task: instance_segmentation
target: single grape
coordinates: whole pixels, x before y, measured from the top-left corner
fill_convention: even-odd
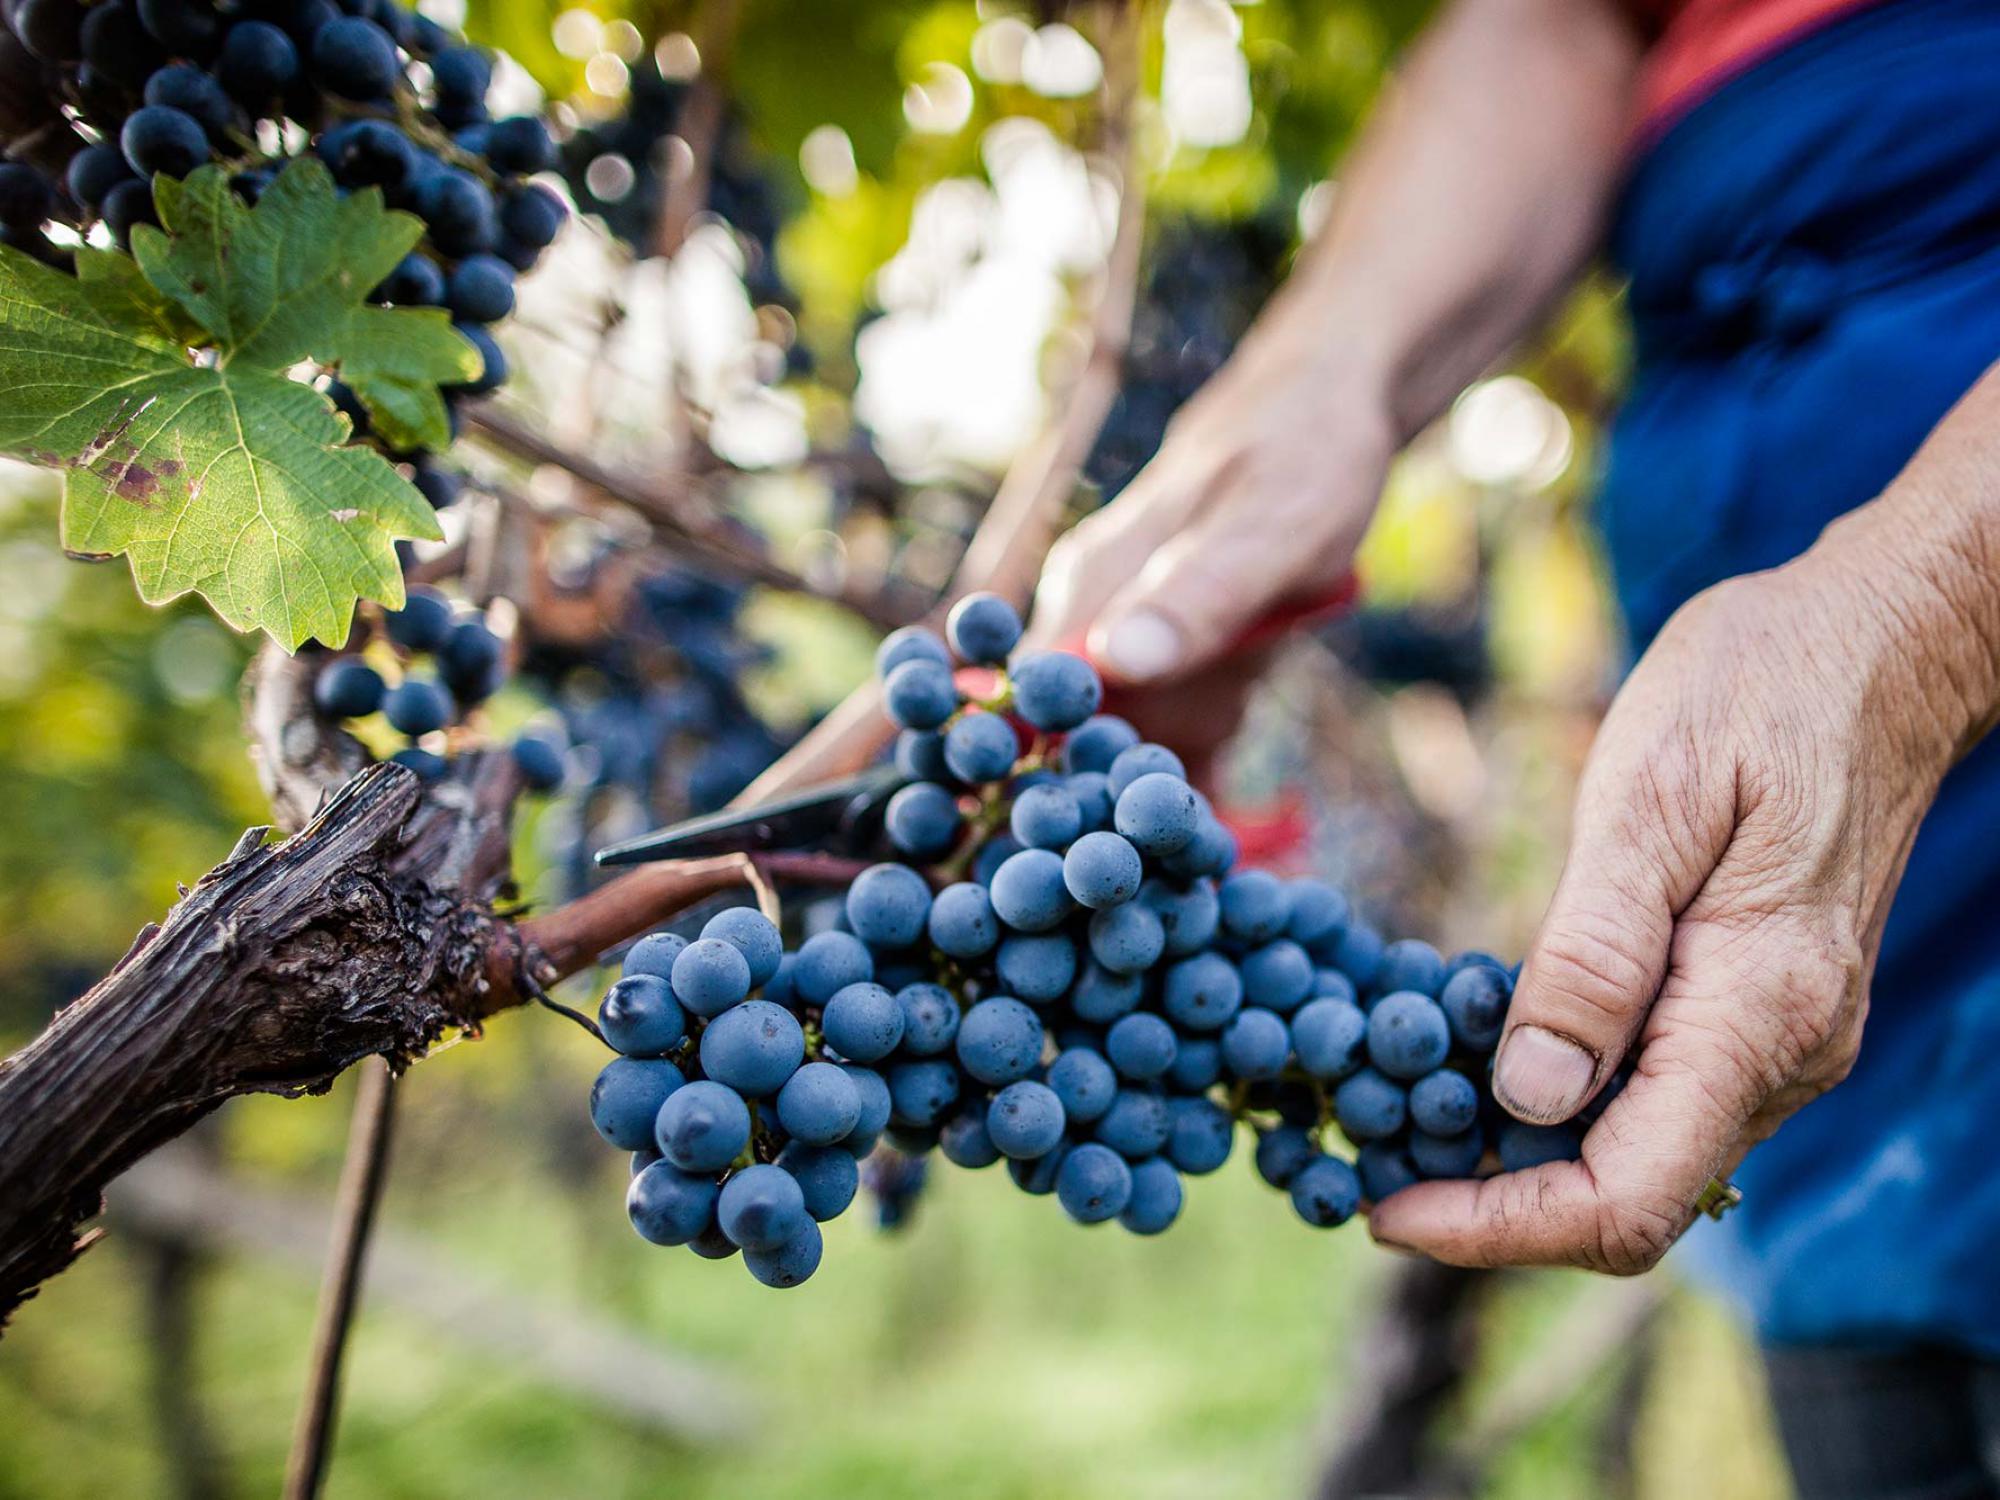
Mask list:
[[[431,589],[420,587],[409,590],[404,607],[385,614],[385,626],[391,641],[407,650],[424,652],[431,651],[442,645],[450,631],[452,622],[450,605],[442,595]]]
[[[1366,993],[1376,990],[1384,944],[1379,932],[1364,920],[1352,919],[1334,945],[1332,957],[1335,966],[1350,978],[1359,991]]]
[[[1499,967],[1477,962],[1452,975],[1442,987],[1440,1002],[1455,1041],[1467,1050],[1481,1054],[1491,1052],[1499,1041],[1512,991],[1506,972]]]
[[[1015,854],[1021,852],[1022,845],[1007,831],[1002,831],[989,837],[980,847],[974,858],[970,873],[973,880],[990,889],[993,879],[1001,865]]]
[[[898,735],[894,753],[894,762],[899,772],[910,781],[949,785],[956,784],[943,757],[943,735],[933,730],[901,730]]]
[[[1108,778],[1103,772],[1074,772],[1062,783],[1078,805],[1080,834],[1109,830],[1112,821],[1113,807]]]
[[[1007,1159],[1008,1176],[1024,1192],[1038,1196],[1047,1196],[1055,1191],[1060,1170],[1072,1149],[1068,1144],[1062,1144],[1048,1154],[1036,1159]]]
[[[1207,1098],[1184,1097],[1168,1100],[1170,1134],[1166,1147],[1167,1158],[1181,1171],[1193,1175],[1205,1175],[1219,1169],[1231,1154],[1234,1137],[1234,1123],[1227,1111]]]
[[[1107,773],[1119,753],[1141,743],[1140,736],[1130,723],[1115,715],[1097,714],[1071,730],[1063,743],[1064,768],[1073,773]]]
[[[686,939],[675,933],[653,933],[640,938],[625,954],[621,967],[621,976],[650,975],[670,980],[673,962],[687,945]]]
[[[836,1218],[849,1207],[858,1189],[859,1169],[853,1154],[838,1147],[818,1147],[794,1140],[777,1156],[777,1165],[791,1174],[799,1182],[806,1211],[814,1221],[825,1222]]]
[[[1063,850],[1075,842],[1082,831],[1082,810],[1074,794],[1064,785],[1047,783],[1030,787],[1016,798],[1010,814],[1010,830],[1025,847]]]
[[[904,660],[890,672],[884,683],[884,702],[886,711],[894,723],[905,730],[934,730],[945,724],[958,709],[958,693],[949,667],[925,658]]]
[[[86,73],[93,71],[132,94],[140,91],[146,77],[165,59],[161,47],[142,26],[133,6],[123,3],[100,3],[90,7],[81,24],[79,38]]]
[[[1027,1005],[1009,997],[997,997],[980,1001],[964,1013],[956,1041],[956,1054],[965,1071],[979,1082],[998,1087],[1026,1077],[1040,1060],[1044,1037],[1041,1021]]]
[[[1097,672],[1082,658],[1064,651],[1044,651],[1017,661],[1010,668],[1015,710],[1026,722],[1045,732],[1061,732],[1081,726],[1099,707],[1104,692]]]
[[[119,136],[121,149],[134,172],[144,179],[159,173],[176,178],[183,177],[210,158],[210,144],[200,123],[184,111],[167,105],[147,105],[133,112],[123,123]]]
[[[702,1032],[699,1054],[704,1075],[750,1098],[773,1095],[799,1068],[804,1056],[804,1037],[798,1020],[783,1008],[765,1001],[751,1000],[730,1008],[714,1018]]]
[[[1290,1032],[1283,1019],[1270,1010],[1246,1006],[1238,1012],[1222,1033],[1221,1046],[1224,1063],[1237,1078],[1254,1080],[1273,1078],[1283,1071],[1290,1049]]]
[[[446,685],[458,700],[469,703],[481,701],[493,691],[501,671],[504,647],[499,637],[480,619],[466,619],[455,624],[437,652],[439,672]]]
[[[1118,1073],[1130,1080],[1149,1082],[1163,1076],[1172,1065],[1177,1051],[1177,1039],[1173,1028],[1159,1016],[1143,1012],[1123,1016],[1111,1026],[1106,1037],[1106,1052]]]
[[[1171,1133],[1171,1123],[1165,1099],[1157,1093],[1137,1088],[1121,1088],[1107,1111],[1096,1123],[1094,1133],[1097,1140],[1129,1159],[1138,1160],[1164,1149]]]
[[[218,142],[225,137],[235,118],[235,111],[231,101],[213,77],[194,64],[178,63],[158,70],[148,78],[142,96],[146,104],[172,107],[186,114],[202,126],[210,141]]]
[[[67,63],[76,61],[81,55],[81,25],[87,12],[73,0],[21,0],[12,11],[12,28],[28,52],[44,63]]]
[[[491,81],[491,66],[484,54],[470,45],[455,45],[438,52],[430,61],[435,91],[440,100],[464,103],[482,101]]]
[[[799,949],[794,972],[794,983],[799,996],[808,1003],[824,1005],[839,991],[849,985],[873,981],[874,961],[866,945],[851,934],[842,932],[822,932],[808,939]]]
[[[933,632],[920,626],[906,626],[890,632],[877,647],[874,664],[877,676],[885,681],[896,668],[909,661],[930,661],[949,670],[952,663],[950,654],[943,640]]]
[[[1139,777],[1149,774],[1166,774],[1186,782],[1186,769],[1180,758],[1162,745],[1143,742],[1120,751],[1107,769],[1108,786],[1115,801]]]
[[[513,269],[493,254],[473,254],[459,261],[447,277],[445,303],[454,318],[463,322],[488,323],[500,320],[512,312],[515,302]]]
[[[1260,1177],[1273,1187],[1285,1189],[1303,1168],[1322,1154],[1313,1134],[1305,1127],[1287,1124],[1261,1132],[1254,1153],[1254,1165]]]
[[[101,208],[103,220],[111,232],[115,243],[122,247],[129,246],[130,231],[140,224],[158,224],[157,210],[150,182],[136,177],[114,184],[106,193]]]
[[[436,681],[421,677],[406,677],[403,681],[387,691],[382,702],[382,710],[393,729],[415,738],[441,729],[452,720],[452,708],[450,698]]]
[[[225,34],[215,72],[223,89],[246,108],[266,109],[275,95],[295,80],[301,68],[297,44],[282,30],[266,21],[250,19],[234,22]]]
[[[740,1252],[715,1223],[711,1224],[687,1243],[687,1248],[704,1259],[713,1260],[724,1260],[736,1255]]]
[[[1367,1047],[1371,1064],[1389,1077],[1407,1081],[1417,1079],[1443,1064],[1451,1043],[1449,1023],[1439,1004],[1419,992],[1404,991],[1387,994],[1369,1010]]]
[[[1114,974],[1093,961],[1086,964],[1071,993],[1070,1007],[1077,1019],[1092,1025],[1105,1025],[1137,1008],[1144,994],[1143,976]]]
[[[1142,880],[1142,862],[1138,850],[1122,835],[1104,830],[1082,834],[1061,858],[1061,872],[1064,887],[1077,902],[1095,911],[1131,902],[1139,892]]]
[[[962,715],[945,733],[943,751],[945,762],[952,775],[969,786],[1003,780],[1012,770],[1019,752],[1019,742],[1014,729],[1003,716],[975,710]],[[898,674],[912,670],[906,667],[898,669]]]
[[[934,860],[948,852],[956,841],[963,827],[956,796],[944,787],[932,782],[918,781],[899,789],[891,798],[885,810],[885,826],[890,840],[897,850],[917,860]]]
[[[1293,1207],[1300,1218],[1314,1227],[1329,1228],[1344,1223],[1357,1211],[1361,1197],[1361,1184],[1353,1167],[1338,1157],[1321,1155],[1302,1167],[1290,1181],[1289,1190]]]
[[[822,1031],[828,1045],[851,1061],[866,1063],[885,1058],[895,1051],[903,1036],[904,1016],[897,998],[884,986],[866,980],[844,986],[825,1003],[822,1018]]]
[[[136,9],[141,25],[169,52],[181,56],[207,57],[214,47],[220,24],[216,10],[199,0],[136,0]]]
[[[324,135],[315,149],[340,185],[353,189],[376,185],[392,192],[402,186],[417,166],[418,149],[402,131],[386,121],[368,119],[349,122]]]
[[[887,1080],[876,1069],[843,1063],[843,1070],[855,1085],[861,1102],[861,1111],[854,1130],[842,1144],[851,1151],[865,1139],[872,1139],[884,1130],[892,1118],[893,1102]]]
[[[1185,880],[1192,880],[1202,876],[1223,877],[1234,867],[1238,851],[1235,836],[1204,806],[1193,836],[1187,844],[1160,859],[1160,868],[1166,873]]]
[[[135,180],[121,150],[109,144],[86,146],[70,159],[65,178],[68,193],[78,204],[88,209],[99,209],[112,189],[121,183]],[[70,0],[54,0],[54,3],[68,4]]]
[[[1167,1082],[1174,1089],[1186,1092],[1196,1092],[1208,1089],[1222,1079],[1223,1063],[1219,1041],[1212,1036],[1196,1036],[1183,1034],[1180,1038],[1175,1060],[1167,1076]]]
[[[1431,1135],[1421,1130],[1412,1131],[1408,1140],[1408,1156],[1418,1172],[1427,1179],[1456,1179],[1474,1176],[1484,1153],[1484,1138],[1478,1129],[1469,1129],[1456,1135],[1446,1136]]]
[[[1372,1203],[1378,1203],[1420,1180],[1418,1171],[1405,1150],[1399,1144],[1383,1140],[1363,1144],[1357,1152],[1354,1166],[1358,1176],[1361,1195]]]
[[[1352,1001],[1336,997],[1323,997],[1312,1000],[1296,1012],[1291,1021],[1292,1045],[1301,1067],[1313,1078],[1334,1083],[1353,1074],[1363,1065],[1368,1019]]]
[[[320,672],[314,681],[314,699],[316,707],[323,713],[336,718],[359,718],[375,712],[383,701],[385,690],[381,676],[358,657],[345,655],[337,657]]]
[[[568,209],[560,199],[540,184],[530,183],[514,189],[500,201],[499,220],[504,241],[532,250],[540,250],[553,242],[568,217]]]
[[[731,942],[705,937],[689,944],[673,961],[671,981],[675,996],[693,1015],[714,1018],[746,1000],[752,987],[750,967],[741,950]]]
[[[1161,1004],[1167,1016],[1183,1029],[1196,1032],[1220,1031],[1236,1017],[1244,1001],[1242,980],[1234,965],[1219,952],[1203,952],[1173,964],[1166,972]]]
[[[1026,849],[1009,856],[994,875],[989,893],[995,913],[1010,927],[1023,932],[1042,932],[1057,927],[1072,907],[1065,882],[1063,857],[1049,850]]]
[[[1046,1155],[1062,1141],[1066,1123],[1064,1109],[1056,1093],[1044,1084],[1022,1079],[1007,1085],[994,1096],[987,1114],[987,1131],[994,1145],[1009,1158],[1030,1159]]]
[[[1502,1170],[1510,1172],[1525,1170],[1551,1163],[1575,1161],[1581,1156],[1582,1136],[1574,1122],[1551,1126],[1539,1126],[1505,1117],[1498,1127],[1496,1148]]]
[[[1088,939],[1091,953],[1099,965],[1112,972],[1135,974],[1149,970],[1161,957],[1165,944],[1164,929],[1157,915],[1149,908],[1135,901],[1093,912],[1088,927]]]
[[[594,1081],[588,1106],[594,1126],[607,1142],[624,1150],[635,1150],[653,1143],[655,1120],[662,1108],[682,1087],[685,1079],[675,1064],[662,1060],[644,1060],[620,1057],[607,1064]]]
[[[1477,1119],[1479,1104],[1478,1090],[1470,1078],[1450,1068],[1441,1068],[1417,1080],[1410,1088],[1409,1117],[1414,1129],[1438,1136],[1454,1136],[1469,1130]]]
[[[1072,1219],[1084,1224],[1103,1223],[1120,1215],[1132,1195],[1132,1173],[1126,1162],[1116,1150],[1094,1142],[1076,1146],[1067,1153],[1056,1175],[1055,1189],[1059,1202]]]
[[[1290,1013],[1313,993],[1314,969],[1310,958],[1300,945],[1288,939],[1277,939],[1245,955],[1239,964],[1246,998],[1251,1003],[1285,1014]]]
[[[428,782],[435,781],[445,775],[447,764],[443,757],[417,747],[406,747],[389,756],[390,762],[411,770],[422,781]]]
[[[510,753],[525,785],[531,790],[542,792],[554,791],[561,786],[565,778],[565,764],[563,750],[548,738],[534,735],[524,735],[515,739],[510,746]]]
[[[1153,1157],[1135,1164],[1130,1168],[1132,1186],[1127,1204],[1118,1216],[1120,1222],[1130,1233],[1149,1236],[1162,1233],[1179,1217],[1184,1201],[1183,1185],[1173,1163],[1160,1157]]]
[[[987,1167],[1002,1159],[1003,1154],[992,1138],[987,1125],[987,1108],[974,1103],[962,1109],[944,1126],[939,1138],[939,1149],[948,1161],[959,1167],[975,1170]]]
[[[1285,931],[1288,937],[1316,954],[1336,941],[1350,919],[1351,911],[1346,897],[1331,887],[1315,880],[1304,879],[1292,882],[1290,890],[1290,912]]]
[[[975,882],[961,882],[945,887],[933,900],[927,923],[928,934],[932,943],[949,957],[965,960],[976,959],[993,950],[999,941],[1000,928],[987,890]]]
[[[309,62],[312,79],[326,91],[345,99],[366,102],[387,98],[402,76],[395,45],[387,32],[373,22],[357,16],[344,16],[321,27],[312,40]]]
[[[1435,998],[1439,994],[1445,979],[1443,958],[1433,946],[1418,939],[1404,939],[1386,945],[1374,983],[1375,987],[1385,992],[1412,992]]]
[[[802,1188],[796,1178],[776,1165],[754,1164],[734,1172],[722,1186],[717,1203],[717,1222],[731,1241],[746,1250],[773,1251],[799,1233],[802,1225],[812,1222],[806,1213]]]
[[[660,1057],[679,1046],[687,1035],[686,1015],[665,980],[651,974],[635,974],[621,978],[608,989],[599,1009],[598,1022],[606,1041],[619,1052],[630,1057]]]
[[[806,1062],[780,1088],[777,1098],[777,1117],[788,1136],[811,1145],[830,1146],[851,1134],[861,1115],[861,1098],[858,1088],[839,1066],[824,1061]]]
[[[1110,1108],[1118,1089],[1117,1076],[1112,1066],[1101,1053],[1088,1047],[1067,1047],[1050,1066],[1046,1081],[1061,1103],[1067,1120],[1085,1125],[1100,1118]]]
[[[1223,881],[1219,890],[1222,926],[1232,936],[1253,944],[1267,942],[1283,933],[1290,915],[1290,894],[1282,882],[1262,870],[1239,872]]]
[[[752,989],[763,987],[776,975],[783,956],[783,938],[776,925],[755,908],[740,906],[726,909],[709,919],[701,931],[700,938],[724,941],[736,948],[745,958]]]
[[[922,1129],[937,1124],[957,1101],[960,1093],[960,1072],[949,1061],[924,1060],[896,1064],[889,1069],[886,1079],[892,1103],[892,1122]]]
[[[960,1007],[953,995],[939,984],[917,981],[896,992],[896,1000],[903,1017],[903,1031],[900,1046],[904,1055],[920,1057],[936,1056],[949,1052],[955,1040],[961,1021]]]
[[[1078,962],[1076,945],[1061,932],[1039,935],[1013,935],[1000,943],[996,957],[996,970],[1000,983],[1009,994],[1033,1004],[1047,1004],[1059,998],[1069,990],[1076,976]]]
[[[1165,937],[1165,952],[1168,957],[1181,958],[1199,954],[1212,943],[1219,929],[1220,907],[1214,887],[1206,881],[1197,881],[1184,887],[1172,882],[1155,878],[1143,882],[1137,899],[1160,916]]]
[[[1313,994],[1315,998],[1337,998],[1359,1007],[1359,994],[1352,980],[1339,970],[1326,967],[1315,968]]]
[[[425,176],[416,190],[412,206],[426,224],[429,238],[440,252],[453,258],[491,251],[499,236],[492,193],[475,177],[460,168],[450,167]]]
[[[1154,771],[1137,777],[1118,794],[1114,808],[1113,828],[1144,855],[1157,857],[1170,854],[1186,845],[1194,836],[1201,815],[1193,790],[1179,777]]]
[[[999,665],[1004,663],[1021,635],[1022,623],[1016,610],[1007,601],[992,593],[973,593],[959,600],[950,611],[946,623],[946,635],[953,649],[965,662],[981,665]]]
[[[555,165],[555,149],[546,127],[540,119],[525,114],[494,121],[486,135],[486,154],[492,166],[500,172],[516,175],[526,175],[550,169]]]
[[[1360,1143],[1391,1137],[1403,1128],[1407,1112],[1407,1093],[1401,1085],[1373,1068],[1364,1068],[1339,1084],[1333,1099],[1335,1118],[1350,1140]]]
[[[658,1157],[633,1176],[627,1188],[626,1207],[632,1225],[642,1238],[665,1247],[684,1245],[713,1224],[720,1188],[712,1176],[691,1175]]]

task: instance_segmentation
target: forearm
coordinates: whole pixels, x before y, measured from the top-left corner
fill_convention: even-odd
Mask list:
[[[1313,370],[1329,390],[1352,394],[1358,382],[1379,400],[1399,439],[1407,439],[1534,325],[1593,253],[1619,169],[1640,42],[1609,0],[1455,0],[1421,42],[1340,173],[1332,216],[1251,338],[1257,355],[1281,369]]]

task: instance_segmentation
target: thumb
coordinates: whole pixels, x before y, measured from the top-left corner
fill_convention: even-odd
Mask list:
[[[1569,854],[1553,900],[1523,964],[1496,1058],[1492,1089],[1501,1105],[1520,1120],[1547,1125],[1570,1119],[1590,1100],[1624,1058],[1666,977],[1677,915],[1692,899],[1727,847],[1729,818],[1699,817],[1702,800],[1692,765],[1665,771],[1653,758],[1636,766],[1594,754],[1581,791]]]

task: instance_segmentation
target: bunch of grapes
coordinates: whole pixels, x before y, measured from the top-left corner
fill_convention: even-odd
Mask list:
[[[403,608],[383,615],[384,663],[393,662],[398,677],[393,686],[358,651],[332,655],[318,671],[314,683],[314,707],[329,718],[353,722],[378,714],[408,743],[388,758],[429,782],[445,773],[451,728],[462,723],[507,680],[507,655],[502,640],[476,611],[458,612],[437,589],[412,587]],[[533,791],[553,791],[562,784],[566,768],[562,746],[546,736],[526,733],[512,742],[511,752],[524,785]]]
[[[35,91],[35,101],[11,99],[0,120],[16,160],[0,163],[0,240],[58,265],[68,258],[45,230],[58,223],[84,235],[98,224],[121,247],[136,224],[155,222],[154,177],[179,178],[214,160],[228,166],[235,191],[253,204],[289,158],[309,148],[325,163],[341,191],[378,188],[390,205],[421,217],[426,239],[370,294],[376,303],[444,308],[482,357],[482,373],[451,396],[489,393],[506,379],[507,361],[488,328],[513,310],[515,276],[533,266],[568,214],[562,199],[528,177],[556,166],[556,148],[542,120],[528,116],[491,119],[485,101],[493,70],[488,55],[392,0],[251,0],[225,5],[200,0],[17,0],[0,35],[0,75]],[[394,452],[421,491],[440,508],[456,497],[460,479],[422,452]],[[326,387],[361,439],[368,436],[368,414],[337,380]]]
[[[1254,1167],[1309,1224],[1328,1228],[1411,1183],[1576,1156],[1576,1131],[1523,1126],[1500,1113],[1484,1083],[1513,989],[1510,971],[1486,953],[1444,957],[1423,941],[1387,942],[1330,886],[1235,869],[1236,844],[1171,753],[1100,710],[1102,687],[1090,665],[1066,652],[1015,653],[1021,621],[1002,599],[975,594],[952,610],[945,640],[915,627],[891,634],[877,656],[900,768],[912,779],[888,803],[885,834],[906,861],[873,864],[845,892],[842,924],[785,953],[777,927],[749,909],[725,910],[693,942],[657,933],[632,948],[599,1013],[603,1035],[623,1055],[600,1074],[590,1108],[600,1133],[635,1156],[627,1211],[644,1238],[719,1258],[741,1250],[752,1274],[771,1285],[794,1286],[818,1266],[821,1224],[853,1201],[861,1160],[882,1148],[975,1170],[1001,1163],[1024,1192],[1054,1196],[1071,1219],[1158,1234],[1181,1213],[1185,1178],[1221,1168],[1245,1125],[1255,1134]],[[1336,1133],[1357,1148],[1352,1159],[1333,1151]]]

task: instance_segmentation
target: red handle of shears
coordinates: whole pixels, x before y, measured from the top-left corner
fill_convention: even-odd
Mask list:
[[[1261,616],[1233,639],[1223,654],[1232,655],[1257,649],[1271,643],[1301,626],[1323,622],[1345,612],[1353,604],[1359,593],[1359,584],[1355,574],[1348,573],[1329,589],[1317,595],[1279,604]]]

